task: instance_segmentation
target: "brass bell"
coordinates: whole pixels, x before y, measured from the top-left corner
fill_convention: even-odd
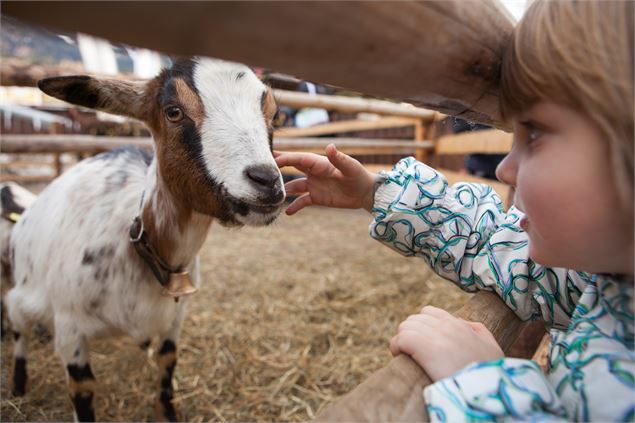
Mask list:
[[[186,270],[185,272],[175,273],[171,273],[168,283],[164,286],[161,294],[165,296],[171,297],[176,300],[180,297],[190,295],[195,293],[199,290],[193,284],[189,274]]]

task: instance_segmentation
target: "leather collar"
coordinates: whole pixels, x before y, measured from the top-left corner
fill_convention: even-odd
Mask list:
[[[157,252],[148,241],[146,232],[142,220],[140,216],[136,216],[129,230],[130,242],[134,245],[135,249],[140,256],[148,265],[161,286],[166,287],[172,274],[182,273],[182,267],[172,268],[161,258]]]

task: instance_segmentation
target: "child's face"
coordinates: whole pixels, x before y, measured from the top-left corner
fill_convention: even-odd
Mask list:
[[[633,215],[619,208],[618,196],[610,166],[608,143],[595,125],[583,115],[568,108],[553,103],[539,102],[514,120],[514,146],[509,154],[497,168],[497,177],[502,181],[516,188],[515,205],[527,215],[520,223],[529,236],[529,254],[532,259],[543,265],[600,273],[618,273],[633,274]]]

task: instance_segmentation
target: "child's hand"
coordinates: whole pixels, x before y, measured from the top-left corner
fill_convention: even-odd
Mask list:
[[[376,175],[366,170],[361,163],[347,155],[338,151],[334,145],[330,144],[326,148],[326,157],[315,154],[307,153],[274,152],[276,162],[279,167],[292,166],[305,173],[307,177],[291,181],[284,185],[287,194],[301,195],[291,203],[285,211],[290,216],[305,207],[312,205],[321,205],[339,208],[363,208],[370,211],[374,203],[374,184]]]
[[[480,323],[466,321],[455,317],[443,310],[432,306],[426,306],[421,310],[421,314],[412,315],[399,325],[398,333],[390,340],[390,349],[393,356],[403,353],[410,355],[425,371],[435,381],[448,377],[470,364],[477,361],[488,361],[504,357],[504,354],[491,333]]]

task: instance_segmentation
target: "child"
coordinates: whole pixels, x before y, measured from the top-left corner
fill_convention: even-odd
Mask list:
[[[435,382],[423,392],[431,420],[502,419],[634,420],[635,416],[635,369],[633,299],[634,248],[633,197],[633,1],[535,1],[518,25],[502,62],[501,111],[514,127],[514,147],[497,169],[497,177],[516,188],[515,203],[505,214],[498,196],[486,185],[462,183],[449,187],[442,174],[410,158],[403,159],[390,171],[375,175],[365,170],[359,162],[329,146],[325,157],[301,153],[277,153],[278,166],[295,166],[308,176],[286,184],[288,194],[300,195],[287,209],[288,215],[314,204],[347,208],[364,208],[374,215],[369,234],[404,255],[422,257],[437,273],[469,291],[494,290],[522,320],[543,319],[551,333],[550,369],[545,376],[533,361],[505,357],[489,332],[481,325],[456,319],[445,311],[428,306],[403,322],[389,346],[393,354],[408,353]]]

